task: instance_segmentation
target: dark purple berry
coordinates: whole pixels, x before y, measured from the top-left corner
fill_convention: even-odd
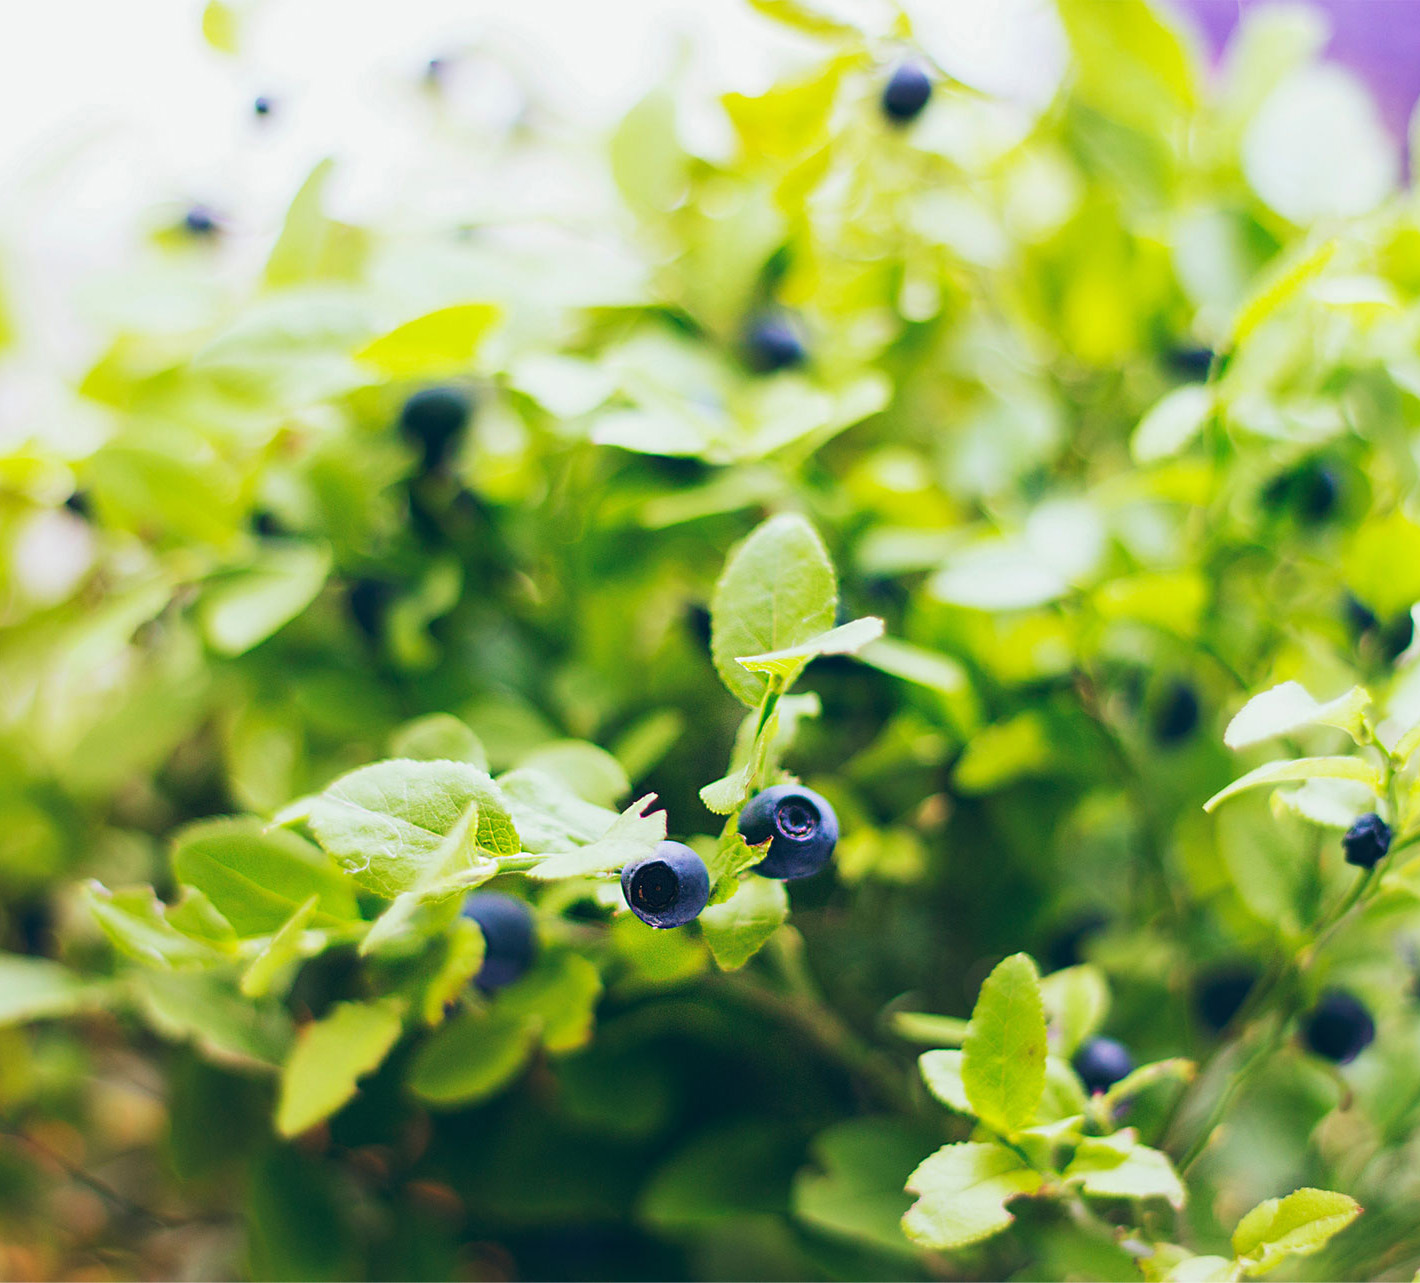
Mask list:
[[[1389,826],[1378,814],[1373,812],[1364,814],[1354,821],[1342,838],[1342,844],[1347,862],[1362,868],[1370,869],[1386,855],[1390,847],[1392,835]]]
[[[787,880],[808,877],[820,871],[831,857],[839,836],[838,821],[831,805],[814,791],[797,785],[779,785],[759,792],[741,811],[737,828],[748,845],[770,842],[768,854],[754,870],[763,876]]]

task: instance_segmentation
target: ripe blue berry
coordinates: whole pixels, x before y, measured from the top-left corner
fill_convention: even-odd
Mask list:
[[[1350,993],[1340,990],[1329,990],[1322,994],[1317,1003],[1305,1017],[1302,1032],[1305,1043],[1315,1054],[1339,1064],[1345,1064],[1355,1059],[1375,1037],[1375,1024],[1366,1007]]]
[[[1388,853],[1391,842],[1391,830],[1384,820],[1377,814],[1373,812],[1362,815],[1351,826],[1341,839],[1346,861],[1362,868],[1371,868]]]
[[[1194,687],[1186,681],[1176,679],[1165,691],[1157,706],[1154,721],[1155,738],[1163,745],[1173,745],[1187,739],[1197,727],[1200,715],[1200,704]]]
[[[1178,347],[1170,352],[1167,359],[1170,365],[1178,375],[1188,381],[1202,381],[1206,379],[1216,355],[1210,347]]]
[[[483,892],[469,895],[461,912],[479,925],[485,941],[484,959],[474,982],[482,991],[491,992],[513,983],[529,969],[536,954],[537,943],[531,910],[523,900],[495,892]]]
[[[400,428],[406,438],[422,451],[422,466],[426,472],[435,470],[448,459],[456,438],[468,422],[472,407],[470,398],[462,389],[446,386],[435,386],[416,391],[405,402],[400,413]]]
[[[758,319],[750,327],[745,340],[745,359],[750,368],[759,373],[773,373],[801,366],[806,362],[807,354],[803,341],[795,327],[786,318],[779,316],[766,316]]]
[[[372,641],[378,642],[383,634],[385,617],[395,595],[394,586],[386,581],[362,577],[351,584],[348,591],[347,603],[350,614],[359,629]]]
[[[624,867],[621,876],[622,891],[627,904],[639,919],[656,928],[672,928],[685,925],[697,917],[707,904],[710,892],[709,873],[701,857],[689,847],[675,841],[664,841],[650,854]]]
[[[905,61],[896,67],[884,87],[881,100],[884,113],[894,122],[905,123],[912,121],[922,112],[931,96],[932,82],[921,65],[913,61]]]
[[[201,205],[195,205],[186,212],[183,221],[183,228],[190,235],[203,238],[214,236],[219,230],[218,220],[212,211]]]
[[[260,117],[265,117],[269,115],[273,112],[274,106],[273,100],[267,95],[261,95],[256,97],[253,103],[253,110],[256,115]]]
[[[779,785],[759,792],[740,812],[738,830],[750,846],[770,841],[768,855],[754,870],[763,876],[787,880],[808,877],[820,871],[829,861],[839,836],[839,827],[835,812],[828,802],[814,791],[797,785]]]
[[[1131,1073],[1134,1067],[1132,1055],[1122,1043],[1106,1037],[1096,1037],[1083,1044],[1076,1053],[1072,1063],[1075,1070],[1087,1089],[1093,1094],[1102,1093]]]

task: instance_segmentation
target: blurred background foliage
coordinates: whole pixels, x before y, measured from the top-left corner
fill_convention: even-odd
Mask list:
[[[727,550],[769,512],[800,510],[822,531],[840,571],[844,612],[888,621],[872,660],[821,658],[802,679],[822,710],[801,722],[787,764],[837,806],[844,831],[835,873],[792,887],[793,932],[754,965],[759,989],[712,971],[696,934],[648,940],[619,920],[593,952],[606,987],[590,1043],[551,1053],[476,1107],[437,1112],[409,1097],[402,1047],[332,1121],[291,1144],[272,1134],[273,1080],[232,1050],[219,1005],[149,995],[157,1030],[114,1012],[0,1028],[0,1277],[621,1278],[1138,1277],[1130,1257],[1062,1216],[1020,1205],[1018,1233],[945,1260],[893,1236],[907,1172],[957,1127],[913,1086],[888,1098],[880,1074],[912,1083],[916,1047],[889,1028],[895,1009],[964,1016],[994,961],[1026,949],[1048,970],[1089,960],[1114,996],[1106,1028],[1144,1059],[1205,1055],[1215,1042],[1195,995],[1218,967],[1262,969],[1287,950],[1345,878],[1337,832],[1254,800],[1206,817],[1200,803],[1237,773],[1220,728],[1251,691],[1291,678],[1326,696],[1363,679],[1401,711],[1420,708],[1408,610],[1420,595],[1415,426],[1420,409],[1420,233],[1392,64],[1327,58],[1329,31],[1384,8],[1412,42],[1420,17],[1412,5],[1255,6],[1165,8],[1127,0],[1022,4],[978,38],[937,6],[756,0],[741,16],[775,53],[773,82],[713,85],[691,46],[609,130],[566,109],[523,59],[455,42],[406,67],[386,181],[402,205],[361,220],[335,163],[314,165],[273,236],[241,186],[302,110],[299,92],[246,104],[252,148],[219,206],[177,186],[150,193],[133,234],[87,265],[58,322],[13,238],[0,331],[0,930],[5,948],[107,975],[112,952],[81,900],[84,879],[171,887],[170,835],[200,816],[276,810],[354,766],[469,727],[497,771],[572,738],[604,746],[637,790],[659,793],[676,837],[717,831],[697,792],[724,772],[741,714],[710,664],[707,601]],[[1291,1044],[1231,1108],[1227,1133],[1197,1167],[1183,1234],[1206,1251],[1258,1200],[1307,1183],[1351,1192],[1368,1212],[1326,1255],[1288,1264],[1294,1278],[1410,1278],[1420,1260],[1415,904],[1397,893],[1337,940],[1318,979],[1362,994],[1381,1032],[1344,1076]],[[361,965],[337,951],[304,966],[287,1002],[298,1022],[362,991]],[[240,66],[262,7],[218,0],[195,12],[214,62]],[[905,57],[927,68],[935,92],[910,125],[883,116],[883,83]],[[781,982],[806,969],[838,1023],[796,1019]],[[874,1210],[845,1229],[843,1203]]]

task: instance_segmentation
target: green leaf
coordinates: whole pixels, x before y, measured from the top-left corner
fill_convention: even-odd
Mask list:
[[[631,786],[625,771],[615,757],[593,744],[577,740],[561,740],[541,745],[520,760],[519,767],[537,770],[559,781],[577,796],[595,805],[613,807],[629,792]]]
[[[591,1038],[595,1009],[603,988],[600,973],[590,961],[576,953],[560,952],[543,956],[534,968],[514,984],[500,992],[495,1003],[495,1014],[502,1019],[520,1019],[538,1031],[543,1045],[552,1053],[563,1053],[583,1047]]]
[[[226,975],[206,971],[188,972],[141,970],[129,977],[138,1005],[152,1026],[167,1039],[194,1042],[208,1058],[240,1067],[274,1068],[282,1061],[291,1042],[292,1028],[288,1015],[276,1004],[256,1002],[240,994]]]
[[[1101,1113],[1108,1114],[1117,1106],[1158,1084],[1171,1081],[1186,1084],[1192,1081],[1198,1071],[1195,1062],[1181,1057],[1173,1057],[1140,1066],[1108,1089],[1100,1099]]]
[[[309,925],[319,928],[334,928],[361,920],[351,885],[319,848],[285,828],[266,829],[258,819],[234,818],[200,822],[181,830],[175,838],[172,859],[174,874],[181,882],[201,890],[241,937],[276,933],[311,896],[318,900]]]
[[[799,644],[769,653],[736,658],[736,662],[750,672],[780,677],[785,687],[790,686],[809,661],[817,656],[851,654],[881,637],[884,630],[883,620],[875,617],[864,617],[839,626]]]
[[[337,1004],[324,1018],[304,1028],[282,1071],[276,1117],[277,1130],[285,1137],[298,1135],[339,1110],[356,1093],[358,1080],[376,1069],[401,1035],[403,1006],[398,999],[388,998],[369,1004],[350,1002]]]
[[[1033,962],[1026,954],[1015,954],[999,963],[982,985],[963,1047],[963,1083],[973,1111],[986,1125],[1006,1135],[1033,1122],[1044,1090],[1047,1047],[1047,1031],[1037,972]]]
[[[1199,435],[1215,410],[1215,397],[1212,389],[1204,385],[1186,384],[1165,395],[1141,419],[1131,439],[1130,448],[1136,463],[1147,464],[1179,453]]]
[[[870,643],[859,652],[859,659],[870,666],[889,674],[950,696],[959,695],[970,690],[971,683],[966,671],[956,660],[945,654],[927,649],[893,638],[884,637]]]
[[[1166,1275],[1167,1283],[1228,1283],[1238,1277],[1237,1264],[1230,1258],[1209,1255],[1189,1257],[1176,1264]]]
[[[666,837],[667,814],[662,810],[645,813],[656,800],[656,794],[648,794],[635,802],[616,818],[605,834],[594,842],[574,850],[550,856],[528,871],[530,876],[541,879],[581,877],[620,869],[654,850]]]
[[[459,718],[443,713],[433,713],[406,723],[390,737],[390,757],[424,761],[444,760],[469,763],[486,772],[489,764],[484,746],[475,733]]]
[[[236,939],[226,949],[206,935],[194,936],[174,925],[169,916],[172,908],[160,901],[152,887],[142,886],[111,890],[92,880],[83,889],[84,901],[103,932],[121,952],[162,968],[208,967],[230,962]]]
[[[1132,1127],[1105,1137],[1087,1137],[1082,1140],[1064,1174],[1065,1181],[1078,1183],[1085,1193],[1103,1197],[1130,1198],[1164,1197],[1176,1208],[1183,1208],[1186,1193],[1167,1156],[1160,1151],[1138,1144],[1136,1131]]]
[[[961,1018],[914,1012],[894,1012],[891,1018],[891,1027],[893,1032],[904,1039],[937,1047],[959,1047],[964,1040],[969,1026],[969,1021]]]
[[[209,644],[221,655],[240,655],[267,638],[303,611],[322,589],[332,564],[329,549],[318,545],[294,543],[266,550],[258,561],[243,571],[215,582],[202,597],[197,613]]]
[[[1265,321],[1294,298],[1301,289],[1326,268],[1339,246],[1335,238],[1314,244],[1302,243],[1280,255],[1276,263],[1268,268],[1239,308],[1231,324],[1228,339],[1223,346],[1225,350],[1237,347]]]
[[[313,894],[275,934],[268,945],[250,964],[241,977],[240,990],[246,997],[260,997],[269,992],[274,982],[283,970],[301,958],[306,951],[306,929],[319,904],[319,897]]]
[[[957,789],[970,794],[988,793],[1018,779],[1038,772],[1048,765],[1052,758],[1051,738],[1044,720],[1036,710],[1028,709],[1007,720],[981,728],[971,739],[953,768],[952,777]]]
[[[472,1104],[492,1096],[516,1076],[526,1062],[538,1038],[538,1024],[518,1016],[470,1010],[455,1017],[433,1034],[414,1058],[408,1080],[411,1091],[428,1104],[441,1107],[457,1107]]]
[[[929,582],[929,592],[940,601],[983,611],[1005,611],[1032,608],[1054,601],[1070,592],[1070,581],[1062,569],[1050,563],[1024,538],[1009,537],[990,539],[957,551]]]
[[[739,875],[761,862],[766,856],[770,839],[754,846],[749,845],[738,832],[738,814],[727,819],[713,852],[706,859],[712,889],[709,903],[714,906],[728,901],[737,891],[740,885]]]
[[[1370,693],[1360,686],[1354,686],[1342,695],[1326,703],[1318,702],[1300,683],[1288,681],[1252,697],[1231,720],[1224,734],[1224,742],[1229,748],[1238,749],[1312,725],[1325,725],[1343,730],[1358,744],[1362,742],[1361,728],[1371,701]]]
[[[896,1254],[912,1251],[902,1236],[901,1221],[911,1202],[903,1187],[921,1152],[921,1142],[915,1134],[894,1119],[861,1118],[844,1121],[815,1136],[810,1149],[817,1168],[801,1170],[794,1179],[790,1200],[797,1218],[828,1233]]]
[[[77,1011],[101,1004],[112,986],[89,981],[57,963],[46,959],[0,953],[0,1026],[69,1015]]]
[[[359,885],[387,897],[426,887],[442,878],[488,870],[494,857],[517,854],[521,844],[502,794],[488,774],[467,763],[443,761],[421,762],[396,759],[361,768],[336,780],[312,804],[308,822],[318,841]]]
[[[208,0],[203,9],[201,24],[203,37],[211,47],[225,54],[237,54],[239,47],[239,28],[236,16],[231,6],[221,0]]]
[[[358,952],[363,956],[375,955],[398,957],[419,951],[430,940],[444,932],[459,914],[458,898],[468,889],[461,883],[451,884],[439,883],[427,890],[419,889],[399,894],[373,923],[361,941]]]
[[[721,970],[735,970],[746,964],[788,918],[788,898],[783,881],[752,876],[741,882],[732,897],[703,911],[699,919],[703,936]]]
[[[763,15],[805,34],[833,40],[847,40],[860,39],[862,34],[857,26],[823,11],[822,7],[799,0],[749,0],[750,6]]]
[[[1361,1206],[1345,1194],[1313,1188],[1302,1188],[1285,1197],[1266,1200],[1245,1215],[1234,1231],[1232,1245],[1248,1277],[1266,1273],[1290,1255],[1308,1255],[1320,1250],[1334,1235],[1348,1226],[1361,1212]]]
[[[768,679],[739,665],[738,657],[774,653],[817,637],[832,629],[837,602],[836,576],[824,546],[811,525],[799,515],[785,514],[768,519],[731,553],[713,594],[711,648],[715,666],[727,688],[749,707],[758,706],[767,688]]]
[[[325,192],[334,171],[334,160],[327,157],[316,164],[292,200],[280,233],[267,261],[265,275],[266,285],[279,288],[326,280],[358,282],[368,252],[367,235],[362,229],[338,222],[327,215],[324,209]]]
[[[1290,781],[1326,778],[1349,779],[1366,785],[1377,798],[1383,790],[1383,778],[1376,767],[1357,758],[1345,756],[1326,756],[1275,761],[1256,768],[1233,782],[1204,803],[1204,810],[1210,812],[1225,800],[1249,789]]]
[[[434,378],[467,372],[484,337],[501,318],[501,310],[491,303],[473,303],[442,308],[411,320],[368,343],[355,354],[358,360],[393,378]]]
[[[521,767],[499,777],[498,784],[509,807],[524,850],[540,854],[572,852],[601,838],[618,818],[615,811],[583,800],[562,782],[541,771]]]
[[[1051,1036],[1051,1048],[1060,1055],[1068,1059],[1086,1039],[1101,1026],[1109,1009],[1110,997],[1108,986],[1102,974],[1092,966],[1080,965],[1055,972],[1041,979],[1041,994]]]
[[[689,158],[679,144],[676,132],[674,96],[666,89],[656,88],[623,116],[609,142],[609,155],[611,174],[627,204],[642,214],[662,214],[670,210],[684,197],[689,177]]]
[[[481,969],[487,946],[478,924],[460,915],[450,925],[445,935],[444,956],[438,968],[427,982],[421,1004],[421,1016],[425,1024],[432,1027],[445,1020],[447,1005],[457,999]]]
[[[919,1058],[919,1068],[926,1086],[934,1097],[953,1111],[974,1116],[975,1111],[967,1095],[962,1076],[964,1052],[954,1049],[941,1049],[923,1053]]]
[[[921,1163],[908,1178],[907,1191],[920,1197],[902,1218],[903,1230],[912,1241],[934,1251],[949,1251],[985,1239],[1007,1228],[1014,1218],[1004,1205],[1016,1196],[1035,1193],[1045,1179],[1008,1148],[995,1143],[961,1143],[944,1146]]]

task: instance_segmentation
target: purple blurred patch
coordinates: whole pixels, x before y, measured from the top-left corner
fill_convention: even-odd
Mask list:
[[[1312,7],[1324,13],[1333,32],[1324,52],[1327,58],[1353,71],[1369,86],[1385,124],[1399,142],[1405,145],[1411,113],[1420,94],[1420,0],[1309,0]],[[1257,8],[1277,0],[1172,0],[1178,9],[1192,18],[1206,40],[1214,60],[1220,56],[1245,9]]]

